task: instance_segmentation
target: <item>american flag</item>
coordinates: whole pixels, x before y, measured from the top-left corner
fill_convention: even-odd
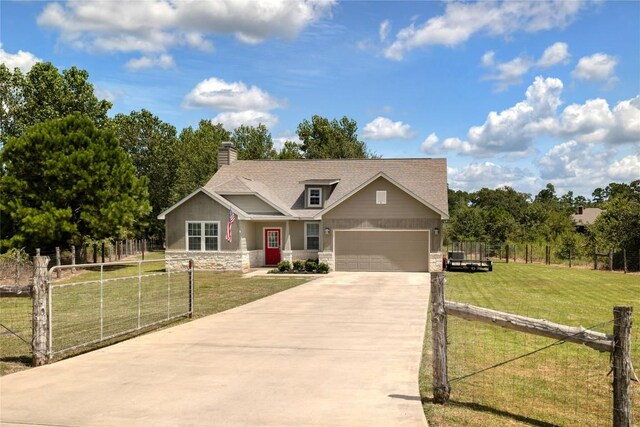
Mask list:
[[[236,219],[235,215],[231,209],[229,209],[227,226],[226,229],[226,240],[229,242],[233,241],[232,240],[232,226]]]

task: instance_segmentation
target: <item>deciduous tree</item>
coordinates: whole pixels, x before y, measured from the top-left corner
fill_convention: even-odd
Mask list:
[[[357,131],[358,128],[355,120],[344,117],[339,120],[335,119],[331,120],[314,114],[311,121],[305,120],[298,125],[297,134],[302,142],[301,149],[304,158],[311,159],[328,159],[349,158],[353,159],[362,158],[371,158],[372,156],[363,141],[358,140]]]
[[[136,170],[136,175],[140,178],[145,177],[148,184],[149,198],[152,208],[149,217],[145,220],[148,224],[147,235],[160,237],[164,235],[164,223],[157,220],[157,216],[174,202],[172,190],[176,182],[178,165],[176,128],[164,122],[147,110],[143,109],[140,111],[132,111],[129,115],[117,114],[112,121],[112,126],[121,145],[129,155]]]
[[[34,65],[28,73],[24,74],[17,68],[13,71],[9,70],[4,64],[0,64],[0,96],[2,100],[3,108],[0,121],[0,143],[5,144],[9,137],[19,137],[32,125],[48,120],[65,117],[75,112],[79,113],[93,121],[99,128],[108,122],[107,112],[111,107],[111,102],[104,100],[100,100],[95,96],[93,85],[87,81],[89,76],[87,71],[73,67],[60,73],[50,62],[41,62]]]

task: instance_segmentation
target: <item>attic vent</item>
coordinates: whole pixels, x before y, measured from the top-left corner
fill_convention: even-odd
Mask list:
[[[384,205],[387,204],[387,194],[386,190],[382,190],[384,191],[376,191],[376,204],[380,205]]]

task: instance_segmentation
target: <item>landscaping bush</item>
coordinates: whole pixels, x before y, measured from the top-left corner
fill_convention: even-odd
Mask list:
[[[329,266],[327,263],[323,262],[322,262],[317,265],[317,272],[320,273],[328,273],[329,271]]]
[[[287,260],[283,260],[277,264],[277,267],[278,271],[283,272],[287,272],[291,270],[291,263]]]
[[[293,270],[298,271],[303,271],[305,268],[305,262],[301,260],[297,260],[293,261]]]
[[[318,267],[318,265],[316,262],[308,260],[305,264],[305,269],[307,272],[311,272],[315,271]]]
[[[305,261],[307,262],[312,262],[318,264],[319,260],[318,258],[312,259],[314,258],[310,258]]]

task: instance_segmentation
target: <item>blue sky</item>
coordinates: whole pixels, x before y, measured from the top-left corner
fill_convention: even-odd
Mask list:
[[[49,61],[62,70],[74,65],[87,70],[98,95],[113,102],[112,115],[145,108],[180,129],[208,118],[231,128],[241,124],[267,123],[277,144],[294,138],[298,123],[316,114],[330,118],[351,117],[359,123],[359,135],[374,152],[385,157],[447,157],[450,186],[455,189],[473,190],[510,185],[519,191],[535,193],[551,181],[560,193],[570,190],[588,196],[595,187],[640,179],[640,1],[492,1],[488,2],[277,0],[267,2],[238,0],[13,2],[0,1],[0,62],[26,71],[37,61]]]

